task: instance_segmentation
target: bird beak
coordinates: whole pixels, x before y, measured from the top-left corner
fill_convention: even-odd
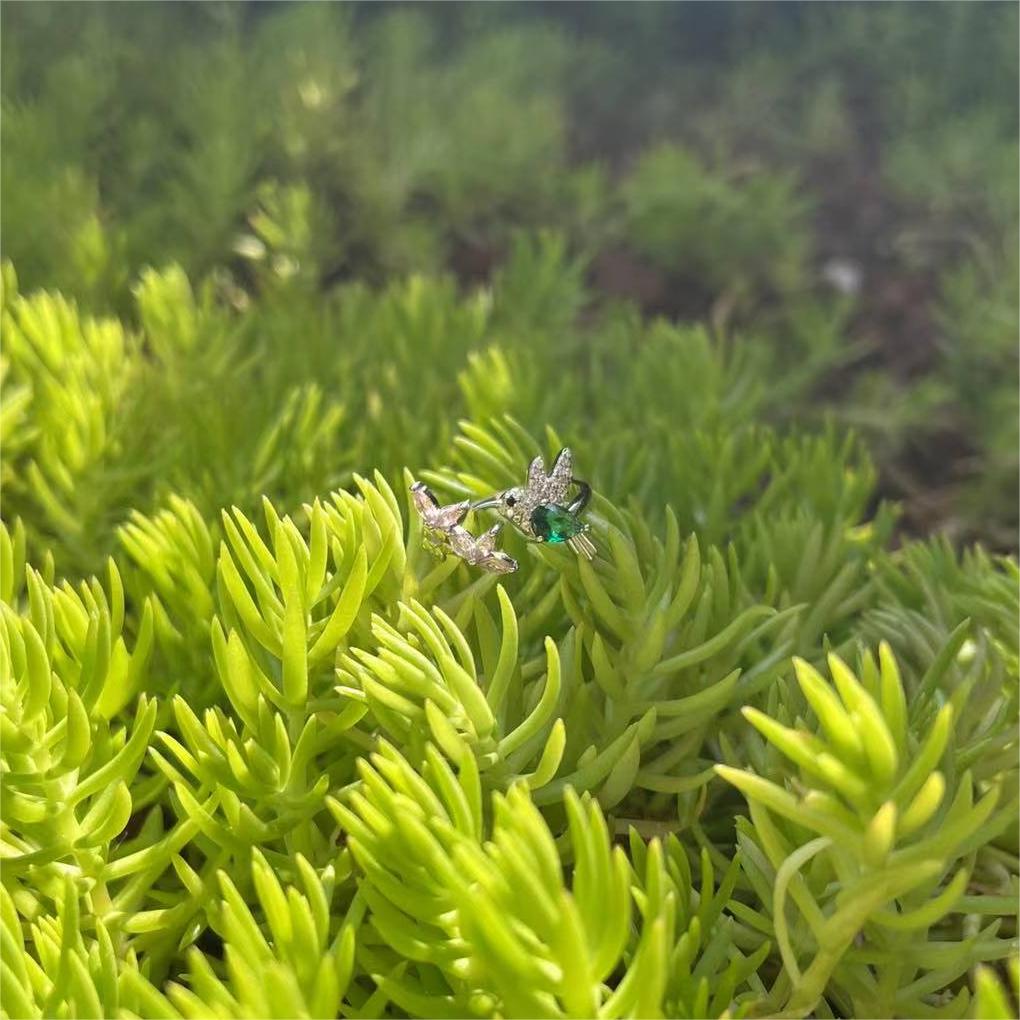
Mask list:
[[[474,511],[494,508],[502,505],[502,501],[500,496],[491,496],[479,501],[473,502],[469,508]]]

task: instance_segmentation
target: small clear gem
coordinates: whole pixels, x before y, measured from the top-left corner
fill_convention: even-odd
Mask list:
[[[583,531],[584,527],[583,523],[567,510],[554,504],[540,504],[532,511],[530,522],[533,531],[540,541],[556,544],[564,542]]]

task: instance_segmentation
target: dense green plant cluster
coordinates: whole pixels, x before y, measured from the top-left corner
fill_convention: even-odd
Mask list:
[[[848,367],[846,335],[869,309],[819,285],[819,199],[798,175],[857,149],[847,53],[896,105],[881,109],[889,188],[936,230],[970,227],[987,245],[919,237],[899,256],[940,282],[931,301],[942,349],[920,378],[895,380],[905,419],[951,407],[980,451],[981,482],[959,490],[954,512],[1004,525],[1017,448],[1004,369],[1015,356],[1015,274],[1008,276],[1012,123],[991,109],[975,128],[947,113],[981,104],[1001,59],[942,77],[901,57],[933,30],[897,7],[845,7],[838,41],[823,14],[780,17],[723,84],[693,58],[708,32],[738,40],[759,26],[750,9],[720,4],[704,26],[675,5],[585,7],[581,46],[562,24],[505,10],[152,5],[4,7],[4,236],[0,432],[0,1015],[14,1017],[1015,1017],[1018,987],[1020,574],[1015,558],[938,537],[898,541],[898,507],[881,499],[875,459],[905,442],[900,421],[874,429],[875,408],[889,408],[889,371],[851,374],[836,415],[821,415],[826,387]],[[419,479],[450,500],[519,484],[531,458],[566,446],[593,488],[594,561],[504,535],[520,572],[498,578],[428,552],[407,491]],[[700,92],[705,104],[684,118],[606,45],[621,31],[662,67],[664,27],[692,53],[688,68],[662,80],[669,96]],[[802,90],[779,57],[788,34],[812,43],[797,60],[833,67],[822,90]],[[618,138],[632,159],[595,151],[575,112],[609,128],[622,103],[634,114]],[[655,276],[651,291],[607,296],[606,265]],[[964,8],[946,6],[945,51],[984,30]],[[953,154],[923,175],[925,151]]]
[[[860,444],[835,434],[783,435],[755,420],[766,403],[752,349],[721,350],[704,331],[609,312],[598,324],[556,323],[557,345],[526,297],[560,291],[561,309],[580,306],[575,269],[550,238],[523,242],[491,293],[460,297],[448,282],[416,278],[373,293],[356,284],[314,301],[297,283],[238,312],[193,287],[180,269],[146,273],[135,288],[139,325],[90,315],[55,293],[20,294],[11,268],[5,274],[5,498],[2,540],[5,1002],[8,1015],[448,1016],[970,1015],[969,973],[1017,952],[1017,564],[936,540],[887,551],[893,512],[871,512],[874,472]],[[511,485],[535,452],[553,453],[568,435],[598,494],[591,514],[600,553],[594,563],[509,542],[524,568],[501,582],[425,552],[402,461],[450,497]],[[564,422],[539,440],[509,414]],[[468,414],[451,437],[432,407]],[[593,403],[605,377],[619,379],[618,400]],[[382,467],[369,478],[350,469],[371,459]],[[291,358],[282,331],[304,337]]]

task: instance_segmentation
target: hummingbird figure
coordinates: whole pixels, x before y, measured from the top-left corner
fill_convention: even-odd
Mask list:
[[[462,523],[472,508],[468,500],[441,507],[434,495],[424,483],[418,482],[411,486],[412,499],[424,526],[426,547],[440,558],[444,557],[447,551],[451,551],[471,565],[493,573],[509,573],[517,570],[518,565],[516,560],[495,547],[495,541],[503,525],[497,524],[478,537],[471,534]]]
[[[565,447],[558,454],[548,475],[542,456],[535,457],[529,466],[526,484],[508,489],[471,505],[474,510],[495,509],[530,540],[551,544],[566,543],[574,552],[590,560],[594,558],[595,546],[587,534],[589,527],[579,517],[590,500],[591,486],[572,476],[572,453]],[[577,486],[577,495],[570,498],[571,486]]]

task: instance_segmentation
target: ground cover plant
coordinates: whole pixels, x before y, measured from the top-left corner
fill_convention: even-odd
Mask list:
[[[1004,5],[671,5],[540,6],[67,5],[3,7],[2,523],[0,541],[0,1012],[9,1017],[1005,1017],[1018,1015],[1020,580],[1016,551],[1016,10]],[[595,561],[505,536],[520,571],[499,577],[429,553],[408,490],[419,479],[450,500],[504,489],[566,444],[591,485]]]

